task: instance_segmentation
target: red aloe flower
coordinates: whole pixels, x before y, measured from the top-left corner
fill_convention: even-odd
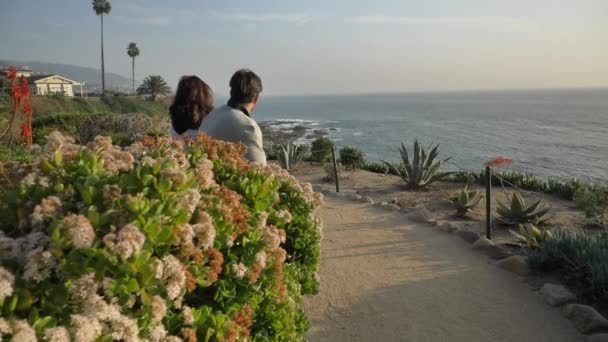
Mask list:
[[[22,90],[20,86],[14,83],[11,85],[10,94],[14,101],[17,105],[21,103],[22,97]]]
[[[10,80],[15,80],[17,77],[17,71],[16,67],[12,66],[10,68],[9,66],[8,74],[7,78]]]
[[[26,78],[25,77],[21,77],[21,93],[23,98],[26,98],[30,96],[30,89],[29,84]]]
[[[508,158],[502,157],[497,157],[484,164],[487,167],[497,167],[509,165],[513,163],[513,160]]]
[[[32,106],[29,102],[25,104],[23,108],[24,115],[29,118],[31,118],[33,113],[33,108]]]
[[[32,130],[28,122],[24,122],[21,128],[21,136],[25,138],[29,141],[29,140],[32,136]]]

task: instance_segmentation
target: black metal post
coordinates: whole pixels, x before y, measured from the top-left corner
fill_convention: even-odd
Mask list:
[[[491,240],[492,232],[491,201],[492,176],[490,167],[486,167],[486,238]]]
[[[339,183],[338,171],[338,167],[335,150],[335,146],[333,147],[332,148],[332,159],[334,168],[334,172],[336,187],[336,192],[340,192]]]

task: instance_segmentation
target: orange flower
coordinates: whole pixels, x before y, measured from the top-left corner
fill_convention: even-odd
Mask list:
[[[508,158],[502,157],[497,157],[484,164],[484,166],[489,167],[497,167],[509,165],[513,163],[513,160]]]
[[[239,337],[244,338],[248,337],[250,334],[250,327],[252,324],[253,310],[249,304],[244,304],[240,310],[233,315],[233,322],[240,327]]]
[[[12,81],[13,79],[14,81],[17,77],[17,71],[16,67],[12,66],[10,68],[9,66],[8,74],[7,78]]]
[[[207,279],[211,284],[218,280],[219,275],[222,271],[222,266],[224,261],[223,254],[219,250],[215,249],[208,250],[208,257],[210,261],[209,266],[210,268],[207,273]]]

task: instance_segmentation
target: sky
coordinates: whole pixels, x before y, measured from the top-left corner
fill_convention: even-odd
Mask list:
[[[536,88],[608,87],[608,0],[256,0],[112,0],[112,13],[104,19],[106,71],[130,76],[130,60],[125,51],[128,42],[136,42],[142,51],[136,62],[136,78],[141,79],[150,74],[161,74],[174,88],[181,75],[195,74],[209,83],[217,94],[227,94],[230,75],[239,68],[249,67],[262,77],[266,95],[331,94]],[[0,58],[72,64],[100,68],[100,21],[93,11],[90,0],[0,0]]]

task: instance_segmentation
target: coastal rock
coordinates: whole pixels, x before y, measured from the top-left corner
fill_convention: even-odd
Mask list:
[[[360,201],[362,198],[362,196],[358,194],[354,193],[348,195],[349,198],[356,201]]]
[[[395,211],[399,211],[400,209],[401,208],[397,205],[393,204],[389,204],[385,206],[385,208]]]
[[[484,250],[485,254],[490,258],[494,260],[499,260],[507,258],[513,256],[513,253],[512,253],[507,249],[502,246],[498,245],[494,245],[494,246],[489,247]]]
[[[448,233],[454,233],[454,232],[458,231],[458,227],[452,222],[447,222],[443,221],[439,222],[439,220],[437,226],[443,231],[447,232]]]
[[[608,320],[604,317],[592,307],[580,304],[569,304],[564,307],[563,312],[564,316],[572,321],[573,325],[583,334],[590,334],[600,332],[608,332]]]
[[[547,283],[541,288],[540,293],[548,304],[552,306],[560,306],[576,301],[576,296],[572,292],[562,285],[557,284],[553,284]]]
[[[503,259],[512,256],[513,254],[505,248],[495,243],[495,242],[484,237],[480,237],[473,245],[472,248],[483,252],[492,259],[497,260]]]
[[[588,337],[586,340],[586,342],[608,342],[608,333],[599,333],[601,334],[596,334]]]
[[[481,249],[482,250],[496,245],[493,241],[488,239],[484,237],[478,239],[474,242],[472,246],[472,249],[480,250]]]
[[[457,230],[455,234],[466,241],[472,244],[473,243],[477,241],[480,237],[478,233],[472,231],[462,230]]]
[[[408,215],[410,219],[416,222],[425,223],[435,223],[436,221],[434,218],[432,213],[425,208],[421,207],[416,209],[411,213]]]
[[[513,256],[498,261],[496,265],[501,268],[507,271],[523,276],[527,275],[529,272],[529,268],[526,259],[522,256],[517,255]]]
[[[362,199],[363,202],[370,204],[374,204],[374,200],[370,197],[368,196],[364,196]]]

